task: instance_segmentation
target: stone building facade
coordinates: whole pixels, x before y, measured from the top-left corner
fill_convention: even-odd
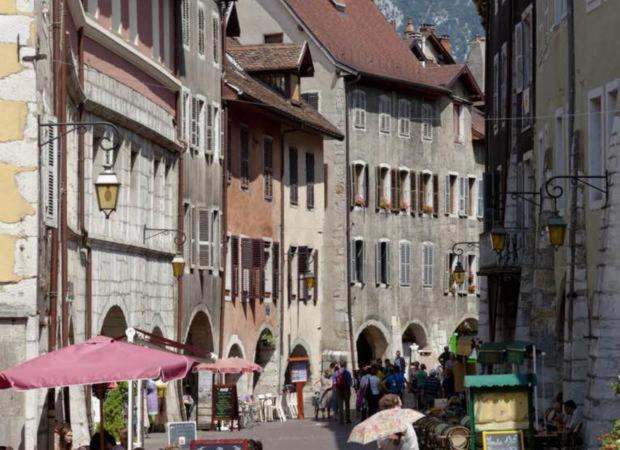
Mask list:
[[[482,169],[482,155],[475,156],[471,140],[470,106],[480,93],[468,71],[454,64],[441,75],[448,79],[445,86],[430,82],[432,70],[442,70],[433,63],[426,76],[405,42],[394,33],[372,2],[341,5],[325,0],[313,4],[314,14],[298,1],[269,2],[260,0],[241,0],[237,4],[242,31],[240,39],[243,44],[257,44],[278,35],[285,43],[309,39],[315,66],[314,77],[302,80],[302,92],[315,97],[320,112],[346,133],[345,142],[325,142],[324,157],[326,168],[326,202],[323,256],[329,262],[320,269],[321,322],[320,345],[322,369],[334,359],[358,360],[357,342],[364,357],[392,357],[395,350],[403,350],[403,335],[409,344],[416,340],[434,351],[444,345],[460,322],[468,318],[477,318],[477,294],[451,295],[448,261],[457,262],[449,253],[454,241],[475,241],[481,228],[477,212],[459,214],[457,201],[447,214],[443,205],[447,195],[457,200],[460,182],[469,189],[470,176],[474,202]],[[411,196],[418,202],[418,194],[411,195],[411,180],[430,180],[429,200],[433,198],[433,173],[436,179],[437,218],[411,207]],[[381,206],[376,195],[377,175],[387,178],[382,185],[387,197],[393,196],[389,184],[392,178],[403,184],[403,199],[407,204],[402,211],[399,204]],[[398,49],[395,54],[391,49],[379,58],[376,46],[359,37],[364,33],[357,27],[367,27],[387,45]],[[357,99],[364,97],[363,112],[367,129],[355,126]],[[433,140],[422,138],[422,113],[432,122]],[[362,53],[367,61],[382,60],[382,69],[356,66]],[[432,248],[426,251],[429,287],[422,288],[423,248]],[[338,44],[330,31],[342,26],[349,30]],[[456,140],[453,129],[453,109],[462,112],[455,124],[463,131]],[[354,261],[358,252],[361,257],[360,279],[355,277]],[[387,283],[385,269],[379,282],[375,269],[381,264],[388,268]],[[457,179],[454,191],[445,189],[445,181]],[[375,257],[375,247],[378,254],[389,255],[385,264]],[[353,191],[359,185],[367,190],[358,198]],[[400,279],[401,247],[403,256],[403,284]],[[379,130],[386,120],[389,130]]]
[[[51,17],[43,11],[41,5],[24,1],[6,1],[0,5],[0,107],[2,114],[0,121],[0,189],[4,196],[0,210],[0,311],[0,368],[11,367],[37,355],[48,348],[47,325],[48,302],[45,294],[50,280],[45,275],[46,257],[52,232],[43,225],[46,206],[43,185],[44,171],[40,164],[46,153],[38,144],[46,138],[40,138],[38,124],[53,115],[53,94],[50,83],[52,66],[49,60],[31,60],[38,53],[51,55],[51,40],[43,33],[51,26]],[[0,394],[0,408],[3,412],[0,427],[2,442],[20,448],[36,448],[39,429],[45,426],[46,419],[39,414],[46,397],[38,392],[19,393],[3,390]],[[45,129],[43,135],[55,130]]]
[[[618,102],[620,63],[610,40],[619,5],[612,2],[525,2],[495,11],[492,2],[477,2],[487,29],[487,98],[502,98],[503,68],[496,76],[493,64],[494,55],[501,51],[503,34],[512,53],[508,52],[509,74],[507,91],[511,98],[508,111],[501,110],[499,117],[507,117],[506,130],[510,129],[509,146],[501,145],[506,151],[488,155],[487,170],[493,177],[501,167],[500,184],[489,200],[497,212],[495,224],[523,228],[524,243],[519,248],[520,274],[502,287],[501,292],[513,292],[518,295],[501,297],[511,310],[493,309],[492,282],[481,304],[490,320],[482,328],[491,340],[523,339],[532,341],[545,355],[543,359],[544,383],[539,385],[543,411],[560,392],[565,400],[574,400],[584,413],[583,429],[586,448],[599,448],[597,436],[611,428],[620,411],[610,384],[620,372],[617,362],[618,314],[613,305],[618,296],[610,274],[616,269],[613,245],[614,187],[618,126]],[[549,217],[559,214],[568,225],[565,244],[554,252],[545,231]],[[523,191],[530,193],[515,199],[498,192]],[[569,181],[568,176],[593,177],[582,179],[595,187]],[[574,24],[575,48],[569,48],[570,21]],[[491,106],[487,118],[493,121],[497,116]],[[563,195],[554,200],[550,194],[561,192],[555,188],[563,189]],[[524,97],[527,87],[530,96],[527,106]],[[513,42],[518,35],[524,39],[522,43]],[[504,23],[508,17],[516,18],[511,24]],[[524,128],[527,132],[527,146],[523,140]],[[570,74],[573,69],[575,77],[572,87]],[[574,93],[574,105],[571,101],[571,89]]]

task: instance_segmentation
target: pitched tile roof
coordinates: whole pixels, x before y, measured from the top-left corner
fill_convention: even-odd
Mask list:
[[[273,71],[295,71],[307,76],[312,76],[314,69],[310,55],[310,51],[306,42],[296,43],[284,43],[252,45],[238,45],[232,40],[228,40],[227,52],[248,72]]]
[[[448,64],[450,65],[438,66],[434,66],[426,67],[422,73],[422,79],[430,81],[431,79],[438,85],[451,90],[455,84],[459,79],[462,80],[471,93],[472,98],[476,100],[483,100],[483,94],[473,76],[467,65],[463,64]]]
[[[311,32],[339,64],[365,74],[417,84],[424,84],[431,88],[436,85],[431,78],[421,76],[422,66],[413,55],[408,45],[396,32],[393,26],[387,22],[372,0],[346,0],[344,10],[337,8],[331,0],[283,0],[297,17]]]
[[[290,100],[285,98],[260,81],[252,77],[228,56],[225,67],[225,82],[230,89],[228,90],[227,99],[234,100],[239,98],[256,103],[291,122],[295,123],[324,135],[341,140],[344,138],[343,134],[323,116],[304,101],[294,105]]]

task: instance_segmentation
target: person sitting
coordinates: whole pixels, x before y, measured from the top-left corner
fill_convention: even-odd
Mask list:
[[[377,444],[379,450],[419,450],[417,436],[412,424],[408,424],[407,428],[401,432],[396,433],[378,441]],[[399,396],[392,394],[387,394],[380,400],[379,404],[380,410],[399,409],[402,407],[402,402]]]
[[[564,424],[563,405],[561,400],[556,400],[553,404],[545,413],[544,417],[546,425],[546,430],[549,432],[553,432],[557,431],[562,428]]]
[[[109,432],[105,431],[103,433],[103,440],[104,446],[102,447],[106,450],[112,450],[115,445],[116,445],[116,441],[112,435]],[[98,430],[91,438],[89,446],[90,450],[101,450],[101,435]]]
[[[582,417],[582,413],[573,400],[569,400],[564,403],[564,408],[565,420],[564,427],[566,431],[578,433],[581,427]]]

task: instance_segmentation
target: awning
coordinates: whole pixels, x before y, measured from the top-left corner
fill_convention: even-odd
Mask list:
[[[477,375],[469,375],[465,377],[465,388],[471,388],[502,387],[536,386],[536,374],[528,374],[518,373],[516,374]]]

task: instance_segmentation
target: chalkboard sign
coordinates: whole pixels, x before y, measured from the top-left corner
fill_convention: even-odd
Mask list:
[[[238,402],[236,389],[236,385],[213,385],[213,404],[212,421],[217,420],[234,420],[238,419]]]
[[[196,422],[171,422],[167,423],[168,441],[168,445],[176,445],[183,450],[190,450],[190,443],[196,439]]]
[[[524,450],[524,443],[522,430],[511,430],[509,431],[486,431],[482,433],[483,446],[483,450]]]
[[[196,440],[191,443],[191,450],[250,450],[250,446],[247,439],[224,439],[222,440]]]

